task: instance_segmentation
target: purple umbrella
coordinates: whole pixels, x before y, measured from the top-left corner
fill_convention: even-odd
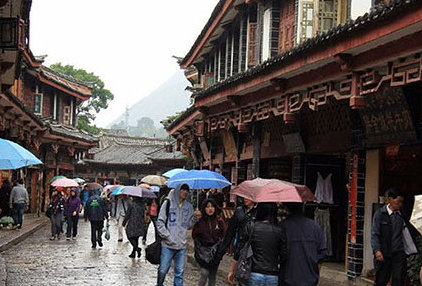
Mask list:
[[[151,190],[144,188],[132,186],[126,186],[122,188],[121,194],[138,197],[145,198],[156,198],[156,197],[155,193]]]

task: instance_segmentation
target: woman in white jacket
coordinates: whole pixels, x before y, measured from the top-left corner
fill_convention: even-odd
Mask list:
[[[120,195],[117,197],[116,208],[116,219],[118,223],[118,242],[122,242],[123,240],[123,230],[124,228],[123,223],[126,213],[129,208],[130,203],[130,199],[126,196],[124,195]]]

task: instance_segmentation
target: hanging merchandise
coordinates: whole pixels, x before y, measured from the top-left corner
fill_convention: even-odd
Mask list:
[[[321,209],[317,208],[314,213],[314,217],[316,222],[318,223],[323,231],[326,240],[327,250],[327,256],[332,256],[333,254],[332,241],[331,230],[330,217],[330,213],[329,209]]]
[[[332,175],[331,173],[324,179],[320,173],[318,171],[318,176],[315,194],[318,203],[324,203],[333,204],[333,193],[332,180],[331,182]]]

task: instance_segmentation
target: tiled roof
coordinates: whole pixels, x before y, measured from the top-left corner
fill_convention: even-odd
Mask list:
[[[190,50],[185,57],[181,60],[180,64],[182,64],[186,62],[192,55],[196,47],[200,42],[205,35],[207,31],[217,16],[218,16],[227,0],[220,0],[217,4],[212,13],[208,21],[193,45]]]
[[[100,137],[100,148],[91,149],[90,153],[94,153],[94,159],[85,159],[86,162],[103,163],[108,164],[141,165],[148,165],[152,164],[154,160],[183,160],[183,155],[180,151],[167,152],[165,147],[168,143],[169,140],[154,138],[123,136],[104,135]]]
[[[296,57],[300,57],[314,48],[318,48],[325,44],[337,39],[347,37],[347,34],[360,31],[368,26],[373,24],[375,25],[405,10],[411,9],[414,5],[422,3],[420,0],[391,0],[389,3],[372,8],[371,11],[353,21],[349,21],[315,37],[307,40],[298,46],[291,49],[245,71],[228,78],[192,95],[192,97],[201,98],[227,88],[233,85],[248,81],[255,76],[263,74],[286,63],[288,61]]]
[[[92,83],[88,83],[79,81],[70,76],[54,71],[46,66],[42,66],[40,70],[40,73],[48,79],[62,86],[80,94],[86,97],[90,97],[92,94]]]
[[[167,131],[168,130],[169,130],[176,125],[181,121],[190,115],[193,114],[196,109],[194,105],[193,105],[188,108],[176,118],[172,121],[170,122],[166,120],[161,121],[161,123]]]
[[[83,131],[77,129],[72,127],[60,125],[56,125],[50,124],[50,129],[52,134],[73,138],[87,142],[91,142],[94,143],[100,141],[95,137],[83,132]]]

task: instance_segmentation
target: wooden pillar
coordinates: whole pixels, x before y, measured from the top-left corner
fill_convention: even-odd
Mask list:
[[[253,147],[253,155],[252,164],[253,174],[253,178],[258,178],[260,174],[260,168],[261,148],[261,126],[260,122],[255,122],[252,127]]]
[[[47,169],[45,172],[45,193],[44,210],[42,211],[45,211],[50,201],[50,182],[51,180],[54,176],[54,169]]]
[[[361,275],[363,267],[363,249],[364,237],[365,191],[366,157],[366,152],[363,146],[363,128],[358,109],[351,111],[352,131],[352,141],[350,167],[349,186],[348,228],[347,269],[347,276],[350,281],[354,281],[357,277]]]
[[[30,191],[31,189],[30,198],[30,213],[35,213],[37,208],[37,197],[38,187],[37,185],[39,172],[34,170],[31,175],[31,184]]]

